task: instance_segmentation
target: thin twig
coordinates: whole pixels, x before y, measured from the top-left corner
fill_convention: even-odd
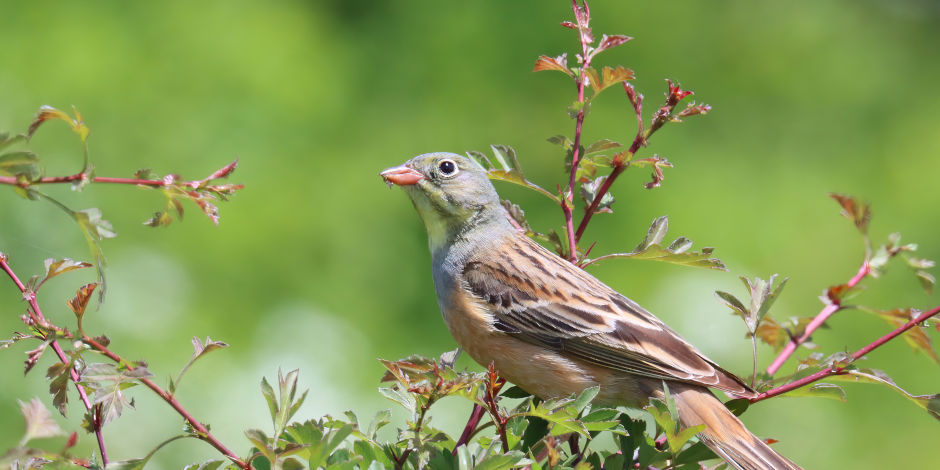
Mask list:
[[[590,64],[592,57],[589,53],[588,35],[584,34],[583,29],[589,26],[590,17],[586,5],[584,10],[580,11],[576,0],[572,0],[572,7],[578,27],[581,46],[581,63],[579,67],[579,73],[575,76],[577,87],[577,101],[580,105],[576,119],[576,126],[572,151],[572,158],[568,184],[566,192],[561,199],[561,206],[564,214],[568,244],[568,259],[573,263],[577,261],[577,239],[575,235],[573,219],[574,191],[580,158],[580,146],[585,115],[584,105],[585,101],[585,91],[586,71]],[[581,20],[582,14],[584,19],[583,24]]]
[[[925,312],[862,348],[852,354],[851,359],[847,364],[841,365],[832,365],[813,374],[790,383],[772,389],[762,393],[749,400],[752,404],[793,390],[822,379],[834,375],[843,375],[848,373],[846,370],[850,364],[903,333],[917,325],[924,322],[931,317],[940,313],[940,305],[926,312]]]
[[[95,407],[92,403],[85,389],[79,384],[80,376],[74,367],[70,367],[69,374],[83,404],[92,417],[92,423],[101,456],[102,464],[107,465],[109,460],[105,443],[102,433],[102,422],[99,414],[94,412]],[[0,252],[0,265],[21,292],[29,305],[28,311],[31,319],[40,325],[48,324],[39,308],[35,293],[28,290],[8,264],[6,255]],[[62,364],[69,364],[70,362],[63,350],[56,340],[52,340],[50,345]]]
[[[209,432],[208,428],[196,419],[177,401],[175,397],[147,378],[137,379],[149,388],[159,396],[183,417],[194,429],[198,438],[205,441],[227,457],[235,464],[242,469],[251,469],[250,465],[231,451]],[[94,339],[82,334],[81,341],[115,362],[133,370],[134,366]]]
[[[774,360],[767,368],[767,374],[774,375],[797,349],[801,345],[809,339],[814,331],[824,324],[831,316],[843,308],[841,302],[838,298],[832,298],[829,303],[820,311],[806,327],[803,332],[799,337],[790,339],[783,349]],[[867,260],[861,266],[858,271],[845,285],[849,288],[853,288],[871,272],[871,268]]]

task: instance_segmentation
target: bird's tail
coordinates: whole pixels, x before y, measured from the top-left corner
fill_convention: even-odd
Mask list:
[[[707,428],[697,435],[701,441],[732,466],[740,470],[801,470],[801,468],[769,447],[766,443],[749,432],[742,422],[731,412],[727,409],[721,401],[705,388],[698,386],[670,383],[670,393],[675,400],[681,426],[688,427],[705,424]]]

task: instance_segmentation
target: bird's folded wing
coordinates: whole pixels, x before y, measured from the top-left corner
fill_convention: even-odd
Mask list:
[[[659,379],[683,381],[721,389],[743,396],[754,394],[740,379],[720,368],[658,319],[634,302],[605,285],[589,274],[565,261],[524,236],[519,236],[501,247],[496,256],[478,257],[469,261],[463,269],[464,286],[476,297],[491,304],[494,315],[493,327],[526,342],[539,345],[572,357],[622,372]]]

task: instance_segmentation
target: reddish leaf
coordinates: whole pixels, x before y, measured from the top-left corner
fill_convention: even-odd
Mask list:
[[[922,351],[934,360],[935,362],[940,363],[940,358],[933,348],[931,340],[924,328],[916,326],[903,333],[902,337],[908,345],[916,351]],[[891,310],[877,310],[873,311],[888,323],[894,327],[899,327],[905,324],[921,312],[910,308],[898,308]]]
[[[42,105],[27,130],[26,137],[29,140],[39,127],[45,122],[51,119],[58,119],[66,122],[75,133],[79,135],[83,143],[89,134],[89,129],[84,123],[81,114],[73,107],[76,118],[73,119],[66,113],[50,106]]]
[[[67,304],[77,317],[81,318],[85,311],[92,294],[98,285],[97,283],[90,283],[79,288],[75,297],[67,301]]]
[[[828,195],[838,202],[842,208],[841,214],[853,222],[862,234],[866,234],[871,217],[871,211],[869,203],[863,203],[851,196],[841,194],[831,193]]]
[[[597,48],[597,52],[619,46],[633,39],[634,38],[624,35],[613,35],[609,36],[605,34],[603,34],[600,43]]]
[[[547,70],[553,70],[562,72],[574,78],[574,73],[568,69],[567,64],[566,54],[563,54],[557,57],[552,57],[541,55],[538,57],[533,70],[535,72]]]

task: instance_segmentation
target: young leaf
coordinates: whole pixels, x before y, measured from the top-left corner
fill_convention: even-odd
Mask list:
[[[34,181],[40,178],[42,172],[38,165],[38,158],[34,153],[27,151],[15,151],[0,155],[0,174],[19,177],[26,183]]]
[[[564,73],[573,78],[574,78],[574,73],[568,68],[567,64],[566,53],[564,53],[559,56],[553,57],[542,55],[538,57],[534,67],[533,72],[549,70],[558,71]]]
[[[868,227],[871,217],[871,209],[869,204],[861,202],[857,199],[851,196],[834,193],[830,193],[829,196],[840,204],[842,208],[842,215],[854,223],[856,227],[863,235],[867,234]]]
[[[28,402],[23,402],[18,400],[21,412],[25,420],[26,426],[26,430],[23,437],[18,445],[23,446],[29,441],[36,438],[44,438],[62,435],[63,433],[58,425],[52,418],[48,410],[39,398],[35,397]]]
[[[901,336],[908,345],[916,351],[922,351],[940,365],[940,359],[934,349],[930,338],[927,334],[924,328],[916,326],[905,331]],[[922,312],[911,308],[898,308],[891,310],[878,310],[865,308],[861,308],[861,310],[876,314],[893,327],[900,327]]]
[[[607,179],[607,176],[601,176],[597,178],[583,183],[580,188],[580,193],[587,206],[589,206],[595,198],[599,190]],[[598,205],[594,213],[612,213],[612,209],[609,207],[616,201],[610,192],[605,192]]]
[[[85,262],[77,261],[67,258],[60,260],[56,260],[52,258],[45,259],[45,273],[42,279],[38,283],[36,287],[37,290],[46,281],[58,275],[74,270],[92,267],[93,265]]]
[[[940,420],[940,394],[924,395],[913,395],[900,387],[888,376],[883,371],[872,369],[853,369],[851,368],[846,370],[847,374],[830,376],[827,380],[835,380],[842,381],[871,383],[885,385],[893,389],[918,406],[924,409],[935,419]]]
[[[178,387],[184,374],[195,362],[197,360],[209,353],[216,350],[226,348],[230,345],[221,341],[214,341],[209,337],[207,335],[205,342],[201,342],[199,338],[194,336],[192,339],[192,343],[194,351],[190,359],[184,367],[182,368],[173,384],[174,384],[174,389]],[[267,388],[271,388],[269,384]]]

